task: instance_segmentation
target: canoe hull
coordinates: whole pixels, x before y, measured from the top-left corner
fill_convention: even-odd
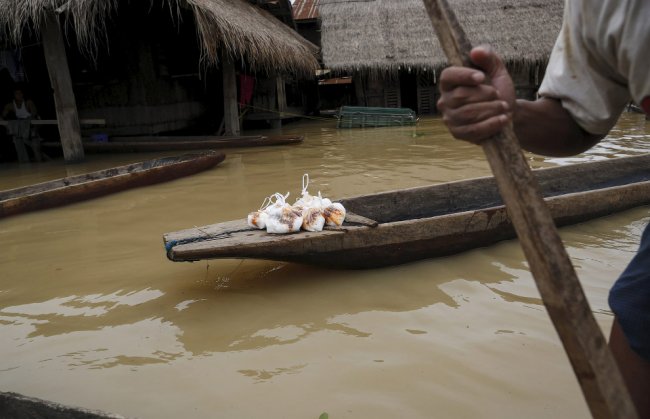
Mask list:
[[[0,192],[0,218],[32,211],[50,208],[99,197],[129,189],[168,181],[201,172],[217,165],[225,159],[224,153],[210,152],[173,158],[158,159],[80,175],[7,191]]]
[[[194,150],[240,148],[297,144],[303,141],[303,136],[277,136],[273,137],[257,136],[244,137],[223,138],[217,137],[198,137],[191,139],[182,140],[178,137],[149,137],[145,139],[138,137],[117,137],[115,141],[103,142],[83,142],[84,151],[90,153],[116,153],[139,152],[153,152],[183,150]],[[60,147],[60,143],[43,143],[43,146]]]
[[[168,258],[173,261],[189,261],[218,258],[252,258],[313,264],[333,268],[375,268],[399,264],[432,257],[445,256],[515,238],[515,233],[505,208],[498,200],[496,186],[492,178],[479,179],[360,197],[342,201],[348,209],[368,218],[389,217],[376,227],[349,225],[317,233],[302,232],[294,235],[278,236],[248,229],[244,221],[219,224],[167,234],[164,239],[168,249]],[[568,178],[569,168],[546,169],[538,172],[538,179],[549,196],[546,201],[558,226],[574,224],[650,203],[650,156],[642,159],[627,160],[624,170],[634,175],[634,182],[610,185],[609,175],[616,171],[613,165],[598,166],[594,173],[588,174],[584,166],[574,170],[578,177]],[[411,204],[411,210],[416,214],[432,210],[426,206],[447,207],[447,213],[392,220],[390,212],[395,206]],[[594,178],[598,187],[590,190],[560,193],[579,178]],[[487,203],[483,208],[469,209],[471,201]]]

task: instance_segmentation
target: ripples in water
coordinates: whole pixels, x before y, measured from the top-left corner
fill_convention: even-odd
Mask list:
[[[581,394],[544,309],[518,244],[512,241],[450,257],[367,271],[331,271],[294,264],[233,260],[178,264],[166,261],[160,238],[163,232],[242,217],[272,192],[299,191],[302,174],[310,172],[313,190],[340,197],[488,175],[490,171],[478,147],[451,140],[437,118],[423,118],[416,128],[336,130],[333,122],[288,124],[285,133],[306,133],[304,145],[231,151],[223,165],[195,176],[69,206],[0,221],[0,354],[0,389],[141,417],[258,417],[261,412],[270,417],[317,417],[325,410],[333,417],[431,417],[433,412],[442,417],[588,417]],[[647,207],[563,229],[562,234],[599,323],[607,330],[612,319],[606,301],[609,287],[635,251],[642,228],[650,218]],[[649,132],[642,118],[627,113],[608,139],[584,155],[571,159],[546,159],[529,155],[532,166],[539,167],[642,153],[650,150]],[[93,156],[81,166],[65,166],[57,162],[25,167],[3,166],[0,181],[4,188],[151,158],[155,155]]]

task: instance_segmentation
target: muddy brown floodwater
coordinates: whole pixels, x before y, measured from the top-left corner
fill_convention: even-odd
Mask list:
[[[287,125],[283,133],[305,133],[304,145],[232,150],[220,166],[195,176],[64,207],[0,220],[0,390],[143,418],[317,418],[326,411],[330,418],[507,418],[590,417],[578,385],[538,295],[516,240],[453,256],[382,269],[362,271],[332,271],[293,264],[246,260],[173,263],[165,259],[161,236],[165,232],[242,217],[260,205],[263,197],[277,191],[298,194],[302,173],[310,173],[313,190],[340,197],[488,175],[488,167],[479,148],[451,140],[438,119],[422,119],[416,128],[337,130],[332,121],[308,121]],[[612,319],[607,303],[608,289],[634,253],[643,227],[650,218],[650,207],[643,207],[560,230],[600,325],[608,332]],[[571,159],[546,159],[529,155],[532,166],[539,167],[650,152],[650,126],[641,115],[625,114],[610,137],[587,154]],[[89,157],[85,164],[65,167],[60,161],[40,165],[0,167],[0,189],[151,158],[151,154]]]

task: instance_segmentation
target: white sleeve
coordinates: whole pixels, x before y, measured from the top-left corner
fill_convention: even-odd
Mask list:
[[[544,79],[539,90],[540,96],[558,99],[579,125],[586,131],[593,134],[604,135],[614,126],[630,97],[626,81],[616,76],[616,71],[611,68],[608,58],[598,55],[592,45],[585,41],[582,27],[589,24],[583,20],[584,16],[571,16],[571,1],[566,1],[564,23],[551,55]]]

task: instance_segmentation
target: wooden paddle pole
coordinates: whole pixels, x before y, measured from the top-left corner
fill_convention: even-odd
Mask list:
[[[617,366],[590,308],[571,262],[555,227],[554,223],[520,147],[511,123],[500,134],[481,142],[511,219],[517,233],[543,301],[562,342],[580,384],[590,410],[594,418],[638,418],[637,414]],[[423,0],[441,44],[451,64],[457,66],[472,66],[469,56],[472,47],[446,0]]]

